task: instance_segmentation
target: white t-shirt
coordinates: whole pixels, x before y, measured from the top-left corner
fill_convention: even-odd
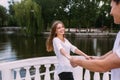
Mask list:
[[[116,37],[115,44],[114,42],[113,52],[115,52],[120,58],[120,31],[119,31]],[[111,72],[111,80],[120,80],[120,68],[115,68],[117,69],[112,69]]]
[[[56,37],[53,39],[53,43],[54,51],[57,57],[58,61],[58,65],[56,69],[57,73],[58,74],[62,72],[72,72],[73,68],[71,65],[69,60],[63,55],[62,54],[60,51],[61,48],[63,48],[69,55],[71,50],[74,54],[74,52],[76,48],[76,47],[71,44],[65,37],[64,40],[65,38],[65,42],[61,41],[58,37]]]

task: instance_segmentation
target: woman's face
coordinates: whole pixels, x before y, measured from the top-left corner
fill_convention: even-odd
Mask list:
[[[56,28],[56,32],[57,36],[60,35],[64,35],[65,33],[65,29],[63,25],[64,24],[59,23]]]
[[[111,1],[111,10],[110,14],[112,15],[114,19],[114,23],[116,24],[120,24],[120,3],[116,4],[117,3],[112,0]]]

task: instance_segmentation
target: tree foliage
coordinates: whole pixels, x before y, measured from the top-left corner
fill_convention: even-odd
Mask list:
[[[21,27],[26,27],[26,33],[31,34],[38,34],[42,31],[46,31],[47,30],[51,27],[51,23],[55,20],[60,20],[64,22],[66,27],[69,28],[87,28],[96,27],[111,26],[113,24],[111,16],[109,15],[110,9],[110,0],[22,0],[22,2],[20,3],[15,3],[13,4],[14,8],[14,10],[12,10],[9,12],[13,14],[14,16],[15,14],[15,18]]]
[[[8,24],[6,23],[7,17],[7,9],[4,7],[0,5],[0,27],[6,26]]]
[[[42,25],[41,27],[42,22],[41,13],[41,7],[35,2],[31,0],[24,0],[22,1],[20,2],[22,3],[16,3],[14,4],[15,16],[20,26],[24,28],[26,33],[29,34],[33,35],[34,34],[39,34],[42,30]]]
[[[47,29],[47,27],[51,27],[48,25],[53,21],[59,19],[57,20],[62,20],[68,28],[71,27],[79,28],[80,27],[85,27],[85,28],[101,26],[106,25],[108,25],[109,21],[111,21],[111,19],[109,13],[110,7],[109,2],[111,1],[107,0],[35,0],[40,6],[41,4],[42,10],[42,15],[45,26],[44,26],[45,28],[43,29]],[[99,22],[99,26],[98,24]]]

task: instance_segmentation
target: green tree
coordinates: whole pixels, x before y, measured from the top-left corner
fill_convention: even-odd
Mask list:
[[[111,27],[110,26],[112,25],[110,23],[114,24],[113,23],[113,22],[112,18],[110,14],[110,1],[108,0],[107,1],[103,1],[103,3],[100,10],[100,14],[99,14],[101,18],[100,21],[102,22],[100,22],[102,27],[105,26]]]
[[[15,17],[15,12],[13,7],[14,3],[14,1],[10,1],[8,2],[9,4],[9,8],[8,21],[8,26],[18,26],[17,19]]]
[[[43,21],[44,31],[47,30],[47,29],[50,25],[53,20],[54,20],[56,16],[56,12],[57,4],[58,4],[56,0],[33,0],[41,6],[41,12]]]
[[[108,0],[35,0],[40,6],[41,4],[42,10],[42,16],[44,23],[44,27],[45,31],[48,27],[50,27],[51,22],[56,19],[61,20],[65,23],[66,27],[71,28],[71,27],[75,28],[78,27],[76,28],[82,27],[86,28],[95,27],[96,25],[96,23],[108,25],[111,20],[109,13],[110,5],[108,5],[110,1]],[[101,21],[101,22],[98,21],[99,17]]]
[[[32,35],[36,34],[34,35],[39,34],[41,33],[39,32],[41,32],[43,28],[41,24],[42,24],[41,11],[41,7],[35,2],[31,0],[24,0],[22,1],[20,2],[22,3],[16,3],[14,4],[15,16],[20,26],[24,29],[26,30],[24,31],[28,34]]]
[[[0,5],[0,27],[6,26],[7,24],[7,9],[4,7]]]

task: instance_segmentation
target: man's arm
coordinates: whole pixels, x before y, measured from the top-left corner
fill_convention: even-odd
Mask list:
[[[115,53],[111,53],[111,54],[106,57],[106,58],[98,60],[84,60],[72,57],[71,60],[70,58],[71,63],[77,64],[77,65],[85,68],[91,71],[98,72],[105,72],[110,70],[114,68],[120,68],[120,59]]]
[[[105,58],[112,53],[114,52],[112,50],[108,52],[102,56],[101,57],[103,60]]]
[[[92,59],[103,59],[110,55],[112,52],[113,54],[112,50],[110,51],[105,54],[101,56],[91,56]]]

